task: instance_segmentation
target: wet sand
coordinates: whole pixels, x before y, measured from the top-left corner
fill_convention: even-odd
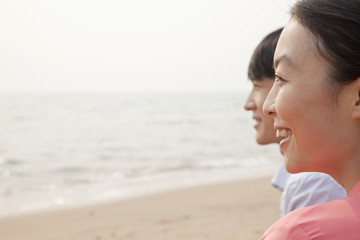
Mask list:
[[[0,239],[13,240],[126,240],[200,240],[204,239],[219,240],[255,240],[260,238],[263,233],[273,222],[279,218],[279,210],[280,192],[271,186],[269,177],[265,178],[227,182],[176,190],[139,197],[131,199],[113,201],[100,204],[39,212],[4,218],[0,218]]]

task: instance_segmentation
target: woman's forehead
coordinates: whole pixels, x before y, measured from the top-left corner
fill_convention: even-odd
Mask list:
[[[274,59],[274,67],[275,69],[281,64],[287,67],[298,68],[307,63],[308,58],[315,56],[314,49],[315,51],[313,39],[310,33],[295,19],[291,19],[285,27],[281,35],[275,52]]]

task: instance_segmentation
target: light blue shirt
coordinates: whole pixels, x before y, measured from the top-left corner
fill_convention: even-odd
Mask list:
[[[330,176],[324,173],[314,172],[306,172],[294,174],[288,173],[283,164],[272,179],[272,185],[277,188],[282,192],[280,207],[281,217],[292,211],[299,208],[305,207],[327,202],[341,198],[347,197],[345,189],[340,185]]]

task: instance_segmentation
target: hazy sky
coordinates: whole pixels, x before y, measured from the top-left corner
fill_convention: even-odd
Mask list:
[[[251,87],[246,74],[249,59],[258,42],[268,33],[285,24],[288,19],[288,10],[293,0],[251,0],[246,1],[234,0],[10,0],[0,2],[0,91],[76,91],[139,90],[237,90]]]

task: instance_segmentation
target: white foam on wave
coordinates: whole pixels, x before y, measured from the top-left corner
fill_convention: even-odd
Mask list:
[[[73,186],[67,186],[63,188],[55,188],[46,192],[31,192],[21,197],[18,193],[17,196],[4,198],[0,200],[2,206],[7,206],[0,213],[0,217],[2,217],[53,208],[60,208],[77,206],[97,203],[117,199],[125,199],[184,188],[230,181],[252,179],[271,176],[277,169],[280,165],[280,161],[274,161],[260,164],[255,164],[244,167],[222,168],[185,169],[176,171],[169,171],[155,174],[143,175],[138,177],[128,178],[123,178],[116,181],[97,182],[92,184],[80,184]],[[26,202],[22,199],[26,196]],[[271,186],[269,181],[269,188]]]

